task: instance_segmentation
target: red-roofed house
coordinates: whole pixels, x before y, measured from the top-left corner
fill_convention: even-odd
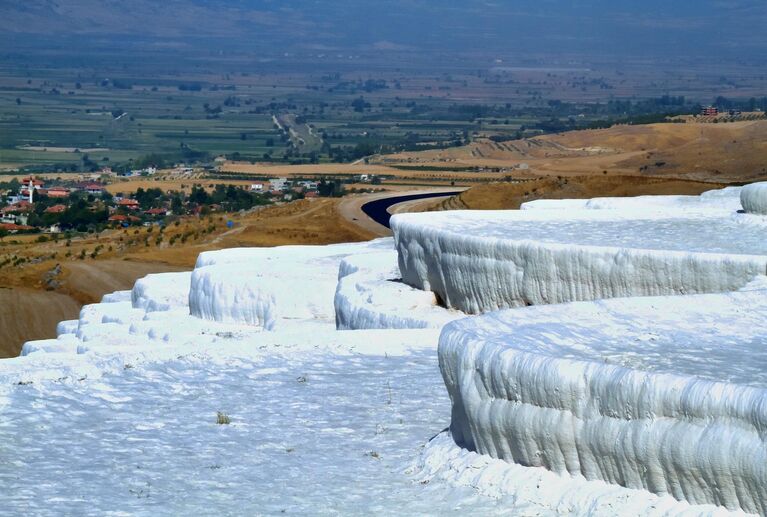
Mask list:
[[[163,208],[153,208],[143,212],[147,215],[154,216],[161,216],[163,217],[167,215],[168,211],[167,209]]]
[[[64,212],[67,208],[67,206],[62,204],[58,204],[50,207],[46,208],[44,212],[47,213],[59,214]]]
[[[121,208],[126,208],[131,210],[135,210],[139,209],[140,205],[138,201],[133,199],[122,199],[116,204]]]
[[[33,230],[34,228],[30,226],[14,224],[12,223],[0,223],[0,229],[5,230],[11,233],[15,233],[19,231],[24,231]]]
[[[51,198],[64,198],[68,197],[70,193],[69,189],[62,187],[53,187],[48,189],[46,195]]]
[[[104,185],[97,183],[91,183],[83,186],[83,190],[88,194],[96,196],[101,196],[104,191]]]
[[[139,217],[128,215],[117,214],[109,217],[108,220],[110,222],[136,222],[141,221]]]
[[[26,224],[28,218],[28,214],[33,210],[33,204],[28,201],[22,200],[18,202],[0,209],[0,222],[10,224]]]
[[[21,200],[16,203],[7,206],[2,208],[2,213],[26,213],[32,211],[34,205],[28,201],[24,200]]]

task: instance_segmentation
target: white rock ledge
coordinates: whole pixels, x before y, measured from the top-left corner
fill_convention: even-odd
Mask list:
[[[64,335],[71,334],[75,334],[77,331],[80,323],[78,318],[78,320],[68,320],[60,321],[57,325],[56,329],[56,333],[57,337]]]
[[[698,196],[688,195],[648,195],[632,197],[606,197],[587,199],[540,199],[524,203],[520,206],[521,210],[557,209],[562,210],[639,210],[645,213],[655,211],[667,212],[672,211],[688,214],[710,214],[718,212],[722,215],[730,214],[741,209],[741,193],[742,187],[727,187],[722,189],[707,191]]]
[[[107,303],[130,302],[132,299],[132,290],[123,290],[121,291],[117,291],[112,293],[108,293],[103,296],[100,303]]]
[[[744,210],[748,213],[767,215],[767,182],[761,182],[748,185],[742,188],[741,195],[741,203]]]
[[[273,331],[297,325],[297,320],[333,326],[335,321],[334,297],[338,280],[339,265],[343,259],[351,255],[378,252],[392,247],[392,239],[382,239],[374,241],[352,244],[321,246],[291,246],[272,248],[245,248],[203,253],[198,258],[196,268],[192,274],[189,295],[190,314],[196,317],[219,322],[250,325]]]
[[[400,274],[397,262],[397,252],[391,251],[352,256],[342,261],[339,268],[339,277],[334,300],[337,330],[377,329],[440,328],[450,321],[466,315],[457,311],[451,311],[437,305],[437,300],[433,293],[412,288],[399,280]]]
[[[625,299],[528,308],[450,322],[442,331],[439,347],[440,368],[452,402],[451,433],[458,446],[524,466],[537,467],[675,498],[693,504],[710,504],[753,513],[767,514],[767,300],[765,290],[717,295]]]
[[[705,217],[665,213],[641,214],[634,211],[602,210],[581,210],[564,215],[558,210],[499,211],[462,211],[422,214],[400,214],[391,218],[403,281],[412,286],[437,293],[448,307],[474,314],[505,308],[630,296],[649,296],[724,292],[737,290],[757,276],[767,273],[767,218],[735,213],[726,217]]]
[[[472,452],[457,446],[447,431],[436,436],[427,444],[418,460],[408,471],[420,483],[442,482],[461,487],[471,487],[482,495],[502,501],[513,500],[513,508],[509,508],[508,515],[559,515],[599,517],[701,517],[724,517],[745,516],[744,512],[735,512],[712,505],[691,505],[677,500],[670,496],[659,496],[643,490],[634,490],[598,481],[589,481],[581,476],[559,475],[541,468],[530,468]]]
[[[174,273],[150,274],[136,281],[132,290],[130,299],[134,309],[141,309],[150,312],[161,312],[188,306],[188,299],[192,272]]]

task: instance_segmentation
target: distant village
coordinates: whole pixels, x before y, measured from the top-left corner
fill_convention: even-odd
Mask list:
[[[191,191],[164,191],[158,188],[139,188],[134,192],[124,194],[120,192],[112,193],[120,185],[117,174],[107,168],[97,173],[72,179],[65,175],[54,180],[31,176],[0,183],[0,236],[19,233],[48,233],[100,231],[108,227],[117,227],[162,225],[173,219],[183,216],[197,216],[246,210],[259,206],[305,198],[337,196],[343,193],[341,181],[310,181],[279,178],[264,180],[253,180],[244,185],[212,184],[210,179],[198,178],[190,179]],[[151,176],[157,173],[156,169],[149,168],[138,172],[143,176]],[[180,168],[179,173],[186,174],[191,173]]]

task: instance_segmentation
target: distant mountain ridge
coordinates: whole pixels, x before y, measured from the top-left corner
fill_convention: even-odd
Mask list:
[[[20,37],[25,34],[53,39],[75,35],[129,35],[138,39],[157,38],[192,45],[211,38],[245,44],[317,48],[441,49],[458,51],[537,50],[545,53],[581,51],[664,55],[684,53],[755,57],[767,50],[767,40],[761,36],[767,21],[767,4],[760,0],[680,0],[673,2],[650,0],[644,2],[596,0],[577,2],[558,0],[522,0],[511,2],[484,0],[294,0],[289,2],[273,0],[168,0],[161,2],[150,0],[24,0],[0,0],[0,32]]]

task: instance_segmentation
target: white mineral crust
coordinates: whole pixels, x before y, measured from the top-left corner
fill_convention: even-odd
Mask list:
[[[0,408],[13,425],[0,426],[0,443],[8,445],[9,461],[0,461],[0,481],[9,487],[2,504],[9,513],[46,513],[53,505],[63,513],[145,513],[153,508],[175,513],[210,512],[210,493],[233,494],[216,502],[221,511],[281,513],[289,499],[295,512],[344,510],[350,513],[432,513],[616,515],[724,515],[727,511],[767,513],[767,265],[767,219],[757,213],[759,186],[690,195],[530,203],[523,212],[450,213],[394,216],[395,239],[341,245],[222,250],[200,254],[194,272],[148,275],[131,289],[103,296],[102,303],[84,306],[77,320],[59,322],[56,339],[26,342],[21,357],[0,361]],[[536,306],[465,318],[456,307],[472,313],[531,304]],[[230,426],[220,426],[208,417],[227,409],[234,412]],[[559,305],[538,305],[599,298],[612,299]]]
[[[433,293],[412,288],[401,281],[396,252],[392,251],[351,256],[341,262],[335,298],[336,325],[339,330],[370,329],[440,328],[446,323],[466,315],[438,306],[436,297]]]
[[[761,182],[748,185],[742,188],[740,199],[744,210],[748,213],[767,215],[767,182]]]
[[[767,291],[754,290],[745,292],[687,297],[634,298],[534,307],[504,311],[450,323],[441,332],[439,351],[440,367],[452,401],[451,433],[456,443],[472,451],[524,465],[670,496],[694,504],[712,504],[762,514],[767,512],[767,337]]]
[[[381,239],[373,242],[326,246],[292,246],[269,249],[263,248],[235,249],[201,254],[192,275],[189,302],[191,314],[200,318],[229,323],[239,323],[261,327],[269,332],[301,321],[329,325],[335,325],[334,297],[338,281],[338,273],[341,260],[353,254],[373,253],[392,247],[392,239]]]
[[[505,308],[630,296],[651,296],[723,292],[737,290],[757,276],[767,273],[767,218],[744,214],[702,216],[671,210],[643,213],[639,210],[578,210],[564,214],[559,210],[530,210],[526,211],[462,211],[422,214],[399,214],[391,218],[403,281],[416,288],[437,293],[448,307],[474,314]]]

